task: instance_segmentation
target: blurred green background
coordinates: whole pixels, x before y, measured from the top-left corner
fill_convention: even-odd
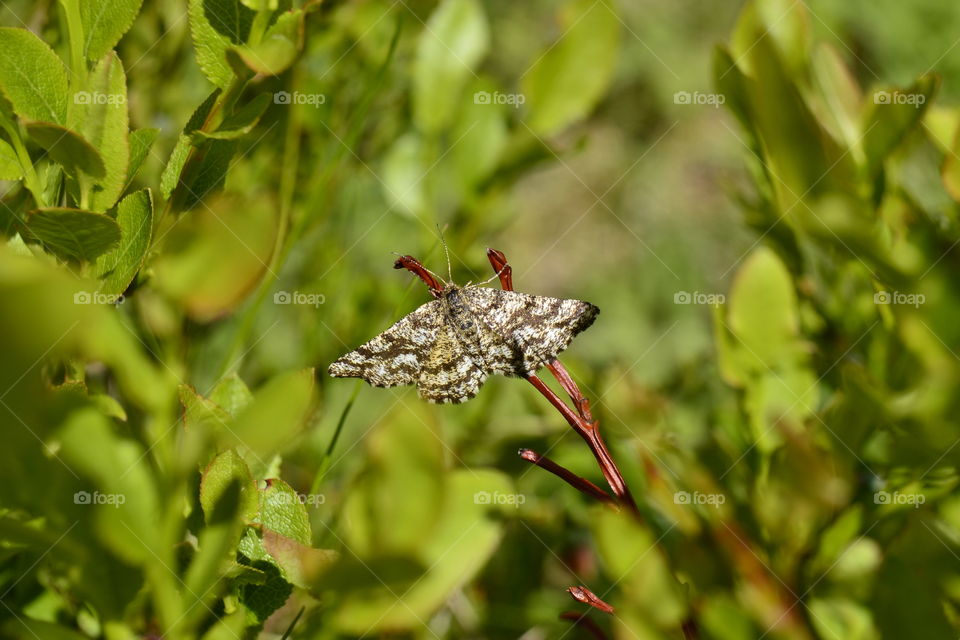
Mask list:
[[[960,500],[957,495],[958,266],[960,7],[937,1],[739,2],[376,0],[264,3],[257,0],[127,1],[4,2],[0,25],[34,32],[64,64],[55,74],[8,28],[0,36],[0,88],[10,104],[3,105],[0,313],[0,636],[22,638],[209,638],[278,637],[591,638],[588,628],[558,618],[565,610],[588,614],[607,638],[956,638],[960,624]],[[587,396],[643,513],[640,521],[607,509],[516,457],[518,447],[531,447],[599,485],[603,480],[587,447],[528,384],[497,376],[465,406],[427,406],[410,388],[382,389],[325,376],[327,365],[430,298],[422,285],[392,266],[395,252],[412,254],[443,275],[442,227],[457,283],[488,279],[487,246],[507,254],[517,291],[590,300],[603,312],[562,358]],[[77,92],[117,91],[126,86],[121,110],[81,112]],[[34,112],[60,100],[70,134],[46,139]],[[612,617],[571,600],[565,589],[582,583],[617,609]],[[99,152],[107,177],[94,177],[88,145]],[[121,179],[113,199],[98,200],[113,172]],[[76,492],[114,496],[113,503],[85,503]],[[53,207],[85,210],[68,220]]]

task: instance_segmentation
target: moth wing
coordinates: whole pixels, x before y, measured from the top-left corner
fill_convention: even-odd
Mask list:
[[[488,375],[466,351],[460,338],[452,326],[445,323],[438,333],[437,338],[429,352],[417,380],[418,392],[423,399],[438,403],[461,403],[475,396]]]
[[[418,379],[425,362],[429,356],[441,330],[445,325],[441,303],[436,300],[426,303],[402,318],[379,335],[352,351],[344,355],[330,365],[328,372],[333,377],[358,377],[375,386],[386,387],[414,384]]]
[[[592,324],[599,312],[598,307],[584,301],[532,295],[519,292],[480,287],[471,287],[464,290],[465,298],[482,327],[480,331],[486,368],[495,373],[526,377],[557,357],[569,344],[574,337]]]

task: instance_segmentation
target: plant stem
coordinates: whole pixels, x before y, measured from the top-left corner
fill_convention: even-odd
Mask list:
[[[614,614],[615,610],[612,606],[605,602],[597,596],[588,588],[584,586],[574,586],[566,589],[574,599],[578,601],[589,605],[599,610],[609,614]]]
[[[44,207],[46,204],[43,198],[43,190],[33,164],[20,136],[16,126],[9,122],[4,118],[0,117],[0,124],[8,136],[15,151],[24,174],[24,185],[33,197],[37,207]]]
[[[521,458],[559,477],[578,490],[601,501],[615,504],[615,500],[605,491],[590,481],[574,474],[564,467],[530,449],[523,448],[518,452]]]

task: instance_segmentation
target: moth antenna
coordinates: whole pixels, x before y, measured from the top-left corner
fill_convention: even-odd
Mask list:
[[[437,228],[444,251],[448,268],[448,274],[449,282],[453,283],[452,272],[452,266],[449,253],[448,247],[444,237],[443,231],[438,223]]]

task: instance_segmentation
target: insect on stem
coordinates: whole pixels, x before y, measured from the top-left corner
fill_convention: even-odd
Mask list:
[[[604,476],[620,503],[626,505],[634,515],[640,514],[638,508],[616,463],[610,454],[599,432],[598,422],[593,419],[588,401],[563,365],[556,359],[546,365],[573,402],[575,410],[570,408],[560,397],[535,374],[528,376],[527,380],[557,409],[575,431],[583,438],[594,455]],[[504,253],[495,249],[487,248],[487,257],[493,269],[498,273],[502,288],[513,291],[512,270]]]

